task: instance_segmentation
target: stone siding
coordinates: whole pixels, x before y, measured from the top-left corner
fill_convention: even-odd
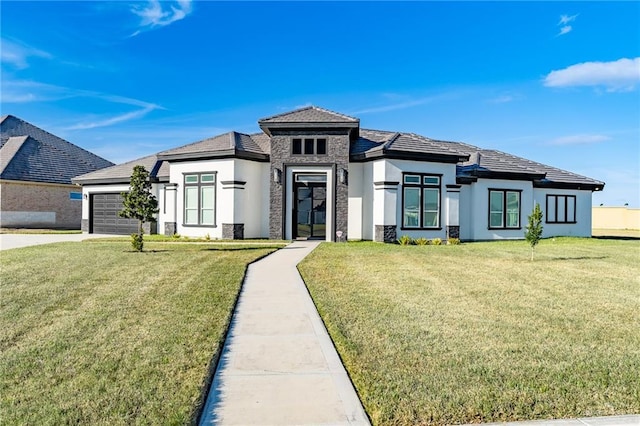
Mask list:
[[[82,196],[78,199],[70,199],[70,193],[82,193],[82,189],[77,185],[50,184],[33,182],[4,181],[0,183],[0,226],[8,227],[52,228],[75,229],[81,229],[82,207]]]
[[[226,224],[222,223],[222,238],[225,239],[240,240],[244,239],[244,224]]]
[[[328,165],[333,166],[335,183],[335,203],[334,230],[326,230],[332,233],[331,240],[335,240],[335,231],[342,231],[345,239],[348,227],[348,182],[343,184],[337,181],[337,172],[341,169],[348,170],[349,154],[349,139],[348,130],[337,130],[328,131],[284,131],[280,130],[274,131],[271,140],[270,195],[269,230],[269,238],[274,239],[285,239],[284,218],[284,205],[285,195],[282,189],[286,187],[286,166],[301,166]],[[327,138],[327,155],[292,155],[291,139],[298,138]],[[281,170],[281,183],[274,182],[273,175],[275,169]]]
[[[397,240],[397,226],[393,225],[375,225],[375,233],[374,240],[378,242],[391,243],[395,243]]]
[[[460,231],[460,227],[458,226],[447,226],[446,233],[447,231],[447,239],[452,238],[458,238],[459,240]]]

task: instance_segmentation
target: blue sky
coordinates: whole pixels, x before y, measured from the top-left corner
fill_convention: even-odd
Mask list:
[[[311,104],[359,117],[364,128],[414,132],[433,138],[464,142],[511,153],[607,182],[603,192],[594,194],[594,204],[640,206],[640,2],[319,2],[191,2],[187,0],[175,2],[11,2],[1,1],[1,114],[13,114],[114,162],[126,161],[229,131],[257,132],[257,119]]]

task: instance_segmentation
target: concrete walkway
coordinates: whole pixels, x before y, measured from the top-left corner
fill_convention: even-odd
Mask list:
[[[76,242],[82,241],[87,239],[115,237],[117,235],[89,234],[23,234],[17,233],[15,234],[0,234],[0,250],[4,250],[23,247],[69,241]]]
[[[254,264],[249,267],[205,407],[200,424],[253,425],[368,425],[369,421],[296,267],[296,265],[320,243],[306,241],[293,243]]]

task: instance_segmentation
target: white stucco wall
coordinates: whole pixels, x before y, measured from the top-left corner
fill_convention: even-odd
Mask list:
[[[348,169],[348,228],[347,235],[350,240],[359,240],[363,239],[364,193],[364,189],[363,185],[364,179],[364,163],[350,163]]]
[[[534,201],[540,204],[544,216],[543,223],[543,238],[558,236],[592,237],[592,192],[583,190],[544,189],[540,188],[534,188]],[[576,220],[576,224],[560,224],[546,223],[547,219],[546,214],[546,195],[576,195],[576,211],[575,209]],[[523,219],[526,225],[527,218],[531,213],[531,208],[528,212],[523,212]]]
[[[470,185],[470,187],[461,194],[461,198],[468,195],[467,191],[471,193],[471,204],[461,200],[461,208],[468,209],[468,216],[467,220],[468,230],[466,228],[462,234],[462,239],[467,240],[487,240],[510,239],[520,239],[524,238],[524,231],[527,221],[527,216],[531,213],[533,206],[533,191],[532,182],[526,181],[487,179],[478,179],[478,181]],[[514,229],[489,229],[489,188],[493,189],[516,190],[521,190],[520,209],[521,207],[520,222],[520,228]]]
[[[269,163],[249,161],[245,160],[236,160],[235,176],[235,180],[246,182],[243,190],[235,190],[240,196],[240,203],[236,202],[237,210],[235,213],[236,220],[242,220],[236,223],[244,223],[244,238],[269,238]]]
[[[395,208],[395,217],[398,237],[403,235],[407,235],[413,238],[425,237],[430,239],[437,238],[446,239],[447,211],[446,194],[446,185],[452,185],[456,184],[456,168],[455,164],[438,163],[430,162],[419,162],[404,160],[387,159],[385,160],[379,160],[380,165],[374,166],[374,172],[373,181],[396,181],[400,183],[397,192],[397,198]],[[441,230],[420,230],[402,229],[402,172],[427,173],[441,175],[440,214]]]
[[[178,184],[176,203],[176,225],[177,233],[184,236],[197,237],[203,237],[208,234],[211,239],[218,239],[222,238],[222,223],[233,223],[234,207],[233,190],[229,189],[225,190],[222,189],[221,181],[234,181],[235,169],[234,159],[223,159],[221,160],[210,160],[187,162],[175,162],[170,164],[170,182]],[[183,224],[184,220],[184,174],[191,173],[205,173],[207,172],[216,172],[216,179],[215,226],[186,226]]]

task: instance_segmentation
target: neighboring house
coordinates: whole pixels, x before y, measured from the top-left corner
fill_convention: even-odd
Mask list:
[[[229,239],[252,238],[290,239],[317,238],[329,241],[348,239],[392,242],[402,235],[442,239],[458,237],[464,240],[522,239],[528,216],[537,201],[545,212],[544,235],[591,236],[591,192],[603,190],[603,182],[493,150],[485,150],[468,144],[433,140],[416,134],[362,129],[358,119],[316,107],[308,107],[258,120],[262,132],[254,134],[232,132],[159,153],[153,156],[76,177],[73,182],[83,184],[83,230],[87,232],[133,232],[136,223],[119,225],[112,220],[119,207],[118,193],[127,189],[133,165],[143,164],[151,171],[153,190],[159,201],[158,229],[161,233]],[[104,217],[110,217],[112,221],[105,225]]]
[[[0,227],[37,227],[79,229],[81,224],[82,206],[82,190],[78,185],[72,184],[71,178],[75,176],[111,166],[113,163],[89,152],[16,117],[9,115],[0,117]]]

